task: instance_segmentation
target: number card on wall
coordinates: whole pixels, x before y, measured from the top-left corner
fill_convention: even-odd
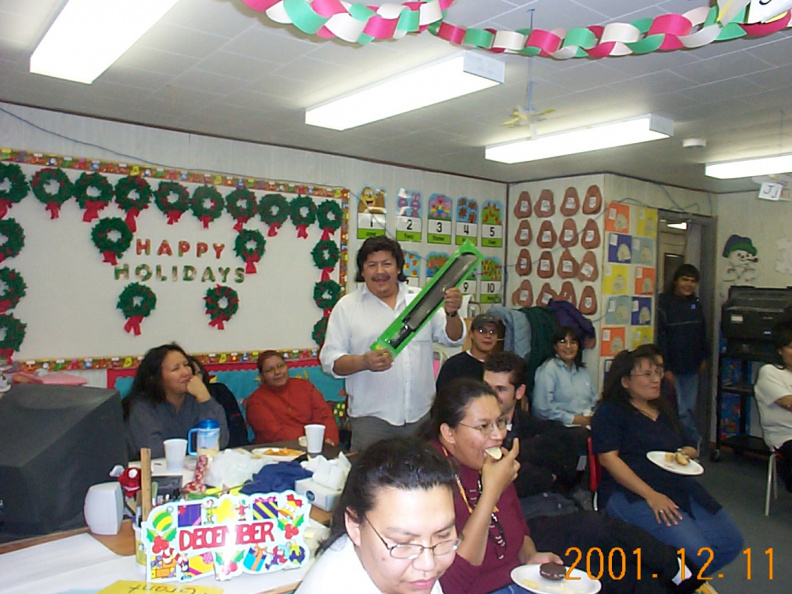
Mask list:
[[[422,242],[422,220],[421,216],[422,208],[422,201],[420,192],[405,189],[401,188],[398,193],[397,202],[397,224],[396,239],[401,242]]]
[[[478,245],[478,205],[477,201],[464,197],[457,199],[456,216],[456,223],[455,244],[460,245],[467,239],[474,245]]]
[[[385,234],[386,214],[385,200],[386,194],[384,189],[375,189],[370,186],[365,186],[361,192],[358,204],[358,230],[357,235],[358,239],[364,239]]]
[[[490,257],[483,260],[481,266],[480,299],[481,303],[500,303],[502,299],[502,281],[503,267],[500,258]]]
[[[432,194],[428,203],[428,215],[427,242],[431,244],[451,244],[452,218],[452,202],[450,198],[443,194]]]
[[[481,245],[484,247],[495,247],[499,248],[503,246],[503,204],[499,201],[486,201],[483,206],[481,216],[481,230],[482,238]]]

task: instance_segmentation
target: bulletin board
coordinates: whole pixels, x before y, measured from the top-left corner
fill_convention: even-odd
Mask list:
[[[0,352],[30,367],[46,362],[51,369],[126,367],[151,347],[174,340],[192,353],[208,353],[219,361],[243,361],[264,348],[294,349],[295,357],[315,357],[326,326],[326,317],[346,286],[349,190],[306,183],[221,175],[210,172],[160,168],[0,148]]]

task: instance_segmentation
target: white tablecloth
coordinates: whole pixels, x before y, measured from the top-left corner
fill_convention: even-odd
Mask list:
[[[129,580],[146,581],[143,573],[136,563],[134,556],[118,556],[88,534],[82,534],[0,555],[0,594],[60,594],[68,592],[95,592],[119,580]],[[298,584],[307,571],[307,567],[279,571],[264,575],[243,574],[226,581],[218,581],[211,577],[187,582],[191,584],[221,587],[226,594],[255,594],[291,584]]]

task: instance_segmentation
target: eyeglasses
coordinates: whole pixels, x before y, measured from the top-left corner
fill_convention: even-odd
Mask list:
[[[429,547],[417,544],[399,544],[389,545],[382,536],[376,529],[371,522],[367,520],[369,525],[389,552],[390,556],[396,559],[405,560],[413,560],[420,556],[424,550],[430,550],[434,557],[448,554],[456,550],[463,540],[462,536],[449,540],[443,541]]]
[[[498,421],[485,423],[478,425],[471,425],[459,422],[460,425],[477,430],[484,436],[491,435],[495,430],[502,431],[507,427],[507,419],[503,417],[496,420]]]
[[[262,370],[263,374],[271,374],[275,372],[276,371],[281,370],[287,368],[287,367],[286,363],[282,362],[281,362],[272,367],[271,368]]]
[[[631,373],[630,376],[635,377],[642,377],[662,379],[664,372],[664,368],[658,367],[653,370],[648,371],[639,373]]]
[[[488,329],[481,327],[483,328],[478,328],[477,327],[476,332],[482,335],[488,334],[486,335],[494,336],[498,333],[497,329]]]

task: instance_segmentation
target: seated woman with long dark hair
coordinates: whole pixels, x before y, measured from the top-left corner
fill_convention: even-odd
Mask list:
[[[490,386],[478,380],[461,378],[444,385],[436,396],[424,434],[434,448],[442,454],[455,472],[454,502],[457,531],[465,535],[453,564],[440,581],[447,593],[466,592],[471,594],[495,592],[509,592],[511,569],[526,563],[562,562],[556,554],[537,552],[525,521],[513,482],[517,475],[519,444],[516,439],[510,451],[500,448],[503,457],[496,462],[485,450],[500,447],[506,434],[506,420],[502,415],[496,394]]]
[[[591,423],[593,448],[604,470],[598,489],[600,507],[610,515],[641,527],[659,540],[686,552],[686,562],[704,569],[704,575],[711,575],[735,559],[742,549],[743,539],[738,529],[721,505],[690,475],[674,473],[661,467],[647,458],[647,453],[654,451],[679,453],[692,458],[698,455],[696,448],[697,438],[685,428],[660,394],[661,379],[664,372],[653,345],[645,345],[632,351],[623,351],[615,357],[605,381],[604,402],[598,406]]]
[[[140,448],[150,448],[152,458],[164,457],[164,441],[173,438],[187,438],[188,432],[203,419],[217,419],[220,429],[219,446],[225,448],[229,439],[228,427],[222,406],[212,398],[200,375],[195,375],[188,355],[178,344],[172,343],[152,348],[146,353],[139,366],[130,391],[123,403],[127,428],[127,441],[130,457],[138,460]]]
[[[442,594],[439,579],[453,561],[457,547],[462,540],[455,527],[452,490],[454,477],[452,470],[444,460],[424,443],[416,439],[392,438],[374,443],[352,459],[352,467],[334,513],[330,537],[321,544],[319,557],[297,590],[297,594],[324,594],[331,591],[353,592],[357,594]]]

